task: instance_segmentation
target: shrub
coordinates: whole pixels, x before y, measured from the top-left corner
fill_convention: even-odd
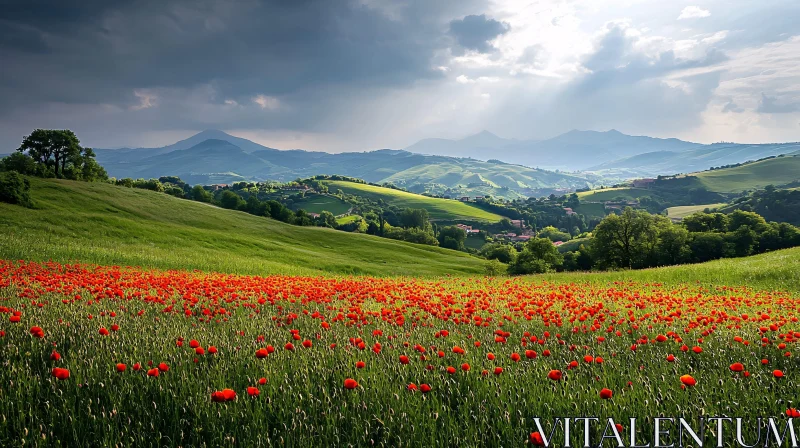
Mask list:
[[[27,178],[14,171],[9,171],[5,172],[0,172],[0,201],[12,204],[16,204],[26,207],[32,207],[32,202],[29,194],[30,184]]]

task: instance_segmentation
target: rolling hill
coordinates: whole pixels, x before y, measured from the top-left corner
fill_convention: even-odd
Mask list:
[[[678,152],[664,151],[650,152],[607,162],[588,168],[600,174],[627,177],[654,177],[658,175],[685,173],[707,170],[713,167],[730,165],[777,155],[788,154],[800,150],[800,143],[750,144],[719,143],[710,145],[705,145]]]
[[[696,178],[699,183],[711,191],[723,193],[736,193],[748,190],[761,189],[768,185],[781,185],[800,180],[800,155],[773,158],[744,164],[736,167],[692,173],[691,177]]]
[[[454,221],[459,220],[495,222],[499,221],[504,217],[481,209],[474,205],[453,200],[429,197],[394,189],[353,182],[341,181],[325,181],[331,193],[341,189],[345,193],[365,197],[376,201],[380,200],[401,208],[423,208],[427,210],[432,220]]]
[[[166,269],[188,269],[262,275],[270,274],[327,275],[344,274],[433,276],[447,274],[463,275],[482,273],[483,261],[460,252],[359,234],[346,233],[330,229],[294,226],[240,212],[221,209],[207,204],[174,198],[166,194],[105,184],[31,178],[31,194],[36,208],[29,209],[0,202],[0,258],[66,262],[78,261],[107,265],[124,265]]]
[[[205,131],[190,138],[164,148],[120,149],[96,149],[98,162],[114,177],[153,178],[169,175],[176,175],[193,184],[230,183],[242,180],[266,180],[285,181],[322,174],[335,174],[360,178],[375,183],[390,182],[413,191],[458,195],[489,195],[513,199],[540,193],[547,194],[554,191],[587,187],[597,180],[597,176],[577,176],[497,162],[486,162],[473,159],[422,155],[400,150],[380,150],[368,152],[335,154],[297,150],[276,150],[217,131]]]
[[[422,140],[406,148],[410,152],[453,156],[472,157],[482,160],[493,158],[506,162],[548,169],[558,169],[574,171],[587,169],[595,165],[648,152],[659,151],[678,152],[698,147],[703,145],[674,139],[662,139],[643,136],[630,136],[615,130],[605,132],[573,130],[547,140],[515,140],[501,138],[487,131],[459,140],[435,139]]]

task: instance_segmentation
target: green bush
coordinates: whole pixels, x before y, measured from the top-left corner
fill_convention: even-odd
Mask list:
[[[30,188],[30,183],[25,177],[14,171],[9,171],[5,172],[0,172],[0,201],[12,204],[15,204],[30,208],[32,205],[29,192]]]

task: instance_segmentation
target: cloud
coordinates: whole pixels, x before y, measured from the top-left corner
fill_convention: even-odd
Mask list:
[[[252,98],[253,102],[260,106],[261,110],[262,109],[274,110],[279,108],[280,104],[279,100],[277,98],[261,94],[260,94]]]
[[[732,101],[729,101],[723,106],[722,111],[724,113],[743,113],[744,109],[740,107],[735,103],[731,100]]]
[[[678,18],[678,20],[706,18],[711,16],[710,10],[703,9],[697,6],[686,6],[682,11]]]
[[[488,53],[492,52],[496,49],[491,45],[491,41],[509,31],[511,26],[507,23],[488,18],[483,14],[481,15],[469,15],[459,20],[454,20],[450,22],[449,29],[450,33],[462,49],[471,50],[481,53]]]
[[[756,111],[763,114],[782,114],[800,111],[800,104],[793,102],[784,102],[775,97],[771,97],[762,93],[760,102]]]

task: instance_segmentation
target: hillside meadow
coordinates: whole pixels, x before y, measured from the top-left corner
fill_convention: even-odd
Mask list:
[[[497,214],[483,210],[471,204],[453,200],[429,197],[399,190],[352,182],[342,181],[325,181],[330,191],[335,192],[340,189],[345,193],[365,197],[376,201],[381,200],[389,204],[402,208],[423,208],[427,210],[432,220],[456,221],[460,219],[471,221],[499,222],[503,217]]]
[[[456,251],[408,243],[362,234],[346,233],[324,228],[295,226],[241,212],[226,210],[202,203],[180,199],[165,194],[104,184],[31,178],[31,195],[35,205],[34,210],[0,202],[0,258],[67,262],[78,261],[109,265],[126,265],[168,269],[188,269],[262,275],[275,273],[313,275],[326,274],[403,275],[424,276],[477,274],[482,272],[484,261]]]

